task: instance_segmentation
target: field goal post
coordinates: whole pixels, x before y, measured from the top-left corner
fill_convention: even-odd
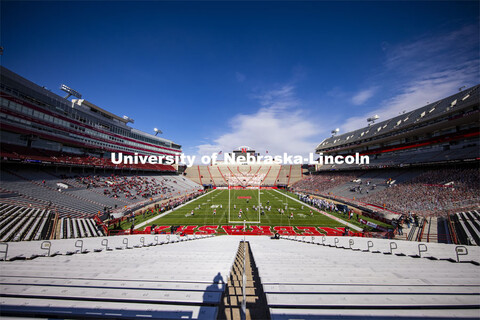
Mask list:
[[[230,175],[227,180],[228,184],[228,223],[231,224],[257,224],[261,223],[260,213],[261,195],[261,182],[259,179],[258,186],[258,193],[257,214],[258,219],[256,221],[244,220],[245,219],[239,220],[232,220],[231,217],[231,194],[232,186],[230,185],[231,177]],[[234,215],[236,215],[236,212],[234,212]]]

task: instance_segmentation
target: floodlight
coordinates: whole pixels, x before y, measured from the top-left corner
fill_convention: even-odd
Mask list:
[[[375,115],[369,118],[367,118],[367,121],[369,124],[370,125],[374,123],[375,123],[375,121],[379,119],[379,116],[377,115]]]
[[[163,134],[163,132],[157,128],[154,128],[155,133],[156,131],[155,136],[160,133],[161,134]]]
[[[72,89],[64,84],[63,83],[60,87],[60,91],[61,90],[67,93],[67,94],[68,95],[63,98],[67,99],[71,96],[74,96],[80,99],[82,98],[82,95],[78,92],[76,90]]]
[[[124,114],[123,119],[127,121],[127,124],[129,122],[134,123],[134,119],[131,118],[125,115]]]
[[[331,131],[331,133],[332,135],[336,135],[340,130],[341,129],[337,128]]]

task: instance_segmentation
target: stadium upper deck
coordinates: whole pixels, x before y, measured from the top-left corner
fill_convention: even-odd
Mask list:
[[[24,160],[25,152],[33,155],[33,160],[40,161],[56,160],[63,155],[67,155],[66,161],[76,156],[89,157],[76,162],[80,164],[110,159],[110,152],[121,152],[129,154],[156,155],[161,154],[176,155],[181,153],[181,146],[171,141],[131,128],[127,124],[134,121],[127,117],[120,117],[101,108],[83,99],[77,99],[67,100],[1,66],[0,91],[0,115],[2,150],[2,158],[16,157]],[[170,166],[162,166],[156,169],[168,171],[175,170]],[[107,162],[103,163],[94,163],[98,166]]]
[[[479,114],[479,91],[480,85],[478,85],[453,95],[409,112],[405,112],[397,116],[387,120],[372,124],[366,127],[340,135],[335,135],[322,141],[316,148],[317,153],[346,155],[357,152],[371,155],[372,165],[390,165],[436,162],[458,160],[469,160],[478,158]]]

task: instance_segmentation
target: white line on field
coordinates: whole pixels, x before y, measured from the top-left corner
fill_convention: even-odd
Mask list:
[[[138,229],[168,214],[172,212],[172,210],[169,210],[165,212],[152,218],[141,223],[134,227],[136,228],[133,229]],[[186,205],[203,197],[209,193],[210,192],[208,192],[204,194],[183,204],[178,206],[177,208],[176,206],[174,211]],[[211,192],[213,192],[212,190]]]

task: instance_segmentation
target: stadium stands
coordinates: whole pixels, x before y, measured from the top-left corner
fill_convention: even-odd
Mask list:
[[[316,195],[346,204],[368,212],[378,219],[395,220],[403,229],[401,235],[396,228],[394,238],[405,240],[478,245],[480,241],[476,239],[476,230],[480,230],[475,212],[480,209],[480,185],[480,172],[475,164],[468,165],[415,167],[343,171],[318,172],[293,185],[292,191]],[[415,224],[406,222],[407,216],[411,213],[418,217],[419,223]]]
[[[106,207],[121,209],[125,207],[133,206],[151,199],[164,199],[182,194],[195,192],[202,188],[198,185],[181,176],[152,174],[109,174],[105,173],[99,174],[69,174],[69,171],[55,171],[47,167],[37,168],[23,168],[19,170],[14,167],[3,166],[1,171],[2,191],[5,196],[0,197],[0,203],[8,203],[20,199],[21,203],[43,208],[48,206],[58,212],[60,217],[87,217],[104,212]]]
[[[423,134],[418,136],[417,139],[403,139],[404,143],[410,140],[415,143],[408,144],[412,148],[418,148],[421,136],[426,141],[425,145],[430,146],[443,141],[437,141],[443,134],[450,138],[445,141],[453,140],[452,134],[456,134],[458,139],[468,137],[464,134],[478,134],[478,122],[475,126],[474,121],[478,120],[478,111],[479,91],[480,85],[473,87],[436,102],[427,105],[384,121],[378,122],[367,127],[326,139],[317,146],[317,152],[330,152],[336,149],[347,149],[351,146],[354,146],[358,152],[363,152],[359,147],[369,145],[376,148],[364,149],[367,150],[377,149],[382,150],[382,147],[375,145],[376,141],[388,141],[390,144],[384,144],[384,147],[389,146],[391,150],[394,146],[399,149],[400,143],[396,143],[397,138],[403,136],[407,136],[412,137],[419,132],[423,130]],[[431,131],[431,135],[425,135],[425,131]],[[455,130],[451,130],[451,126],[458,126]],[[406,144],[402,148],[407,149]]]
[[[87,317],[215,319],[242,239],[240,236],[223,236],[206,238],[202,236],[181,237],[172,235],[136,235],[125,237],[86,238],[79,240],[59,240],[31,243],[11,243],[9,247],[0,246],[1,252],[8,261],[0,262],[0,312],[2,316],[83,318]],[[316,319],[323,317],[330,319],[352,318],[373,319],[413,318],[478,319],[480,284],[478,276],[480,248],[438,244],[431,244],[363,238],[335,237],[283,237],[278,240],[257,236],[247,238],[252,255],[252,268],[258,270],[259,283],[265,295],[272,319]],[[254,303],[248,304],[246,309],[259,307]]]
[[[181,146],[169,140],[129,127],[128,123],[133,122],[132,118],[118,116],[83,99],[77,99],[67,100],[1,66],[0,98],[1,148],[2,161],[13,162],[31,162],[47,164],[89,167],[93,168],[130,169],[136,169],[169,172],[176,172],[175,167],[162,164],[157,165],[143,164],[114,165],[110,160],[110,153],[115,152],[121,152],[125,154],[156,155],[160,154],[174,156],[181,153]]]
[[[286,186],[303,179],[303,170],[301,165],[280,165],[256,164],[254,165],[220,165],[208,166],[196,165],[186,169],[186,176],[193,181],[204,186],[223,187],[228,185],[227,179],[230,179],[230,185],[241,186],[271,186]]]
[[[363,198],[362,201],[379,204],[386,204],[390,210],[405,213],[411,211],[423,215],[438,215],[443,214],[449,210],[456,210],[472,206],[477,206],[480,202],[480,173],[478,169],[470,168],[465,168],[459,169],[449,168],[447,169],[439,169],[426,171],[411,180],[407,182],[396,184],[381,191]]]
[[[64,239],[71,238],[96,237],[105,235],[103,229],[97,226],[97,222],[93,219],[81,218],[62,218],[58,221],[56,221],[54,212],[48,208],[42,209],[34,207],[25,207],[8,204],[0,203],[0,241],[6,242],[13,241],[46,240],[56,238]]]
[[[267,299],[272,319],[363,319],[424,318],[429,319],[478,318],[480,283],[478,276],[478,264],[458,264],[449,261],[456,261],[455,246],[426,244],[418,247],[416,243],[400,242],[391,242],[377,239],[369,240],[340,238],[308,238],[298,241],[274,241],[263,238],[257,238],[250,241],[251,247]],[[473,248],[472,257],[480,251]]]
[[[64,239],[79,238],[92,237],[96,237],[105,236],[105,235],[102,229],[98,227],[94,219],[81,219],[61,218],[59,224],[59,237],[57,238]]]
[[[91,168],[114,169],[139,170],[169,172],[176,172],[176,170],[173,166],[162,164],[154,165],[146,163],[147,164],[113,164],[110,159],[102,158],[96,156],[72,154],[64,152],[48,151],[31,147],[13,145],[1,142],[1,147],[0,156],[6,161],[12,161],[16,162],[20,161],[28,163],[34,162],[45,164],[67,166],[71,165]]]
[[[192,241],[168,235],[147,236],[114,237],[78,240],[74,242],[63,240],[48,241],[44,246],[47,250],[37,249],[44,255],[64,254],[51,257],[38,257],[33,260],[2,262],[0,269],[0,279],[2,295],[0,299],[0,311],[2,315],[82,318],[89,317],[141,318],[146,317],[166,319],[216,319],[218,308],[239,244],[239,239],[226,237],[203,239]]]
[[[479,196],[480,192],[480,174],[479,170],[471,166],[430,168],[424,169],[414,168],[352,171],[319,172],[300,181],[292,186],[295,191],[327,195],[329,194],[346,199],[355,199],[389,209],[393,211],[406,214],[410,211],[423,215],[445,215],[446,211],[467,208],[476,208],[480,202]]]
[[[450,216],[451,220],[453,224],[458,243],[468,245],[480,245],[480,210],[471,210],[473,211],[462,212],[458,212]]]
[[[0,241],[6,242],[8,241],[37,240],[46,239],[50,234],[52,228],[53,214],[50,210],[31,207],[31,208],[22,207],[9,204],[0,204]]]
[[[331,156],[352,154],[356,152],[370,156],[370,163],[361,165],[335,164],[317,165],[317,176],[310,177],[294,185],[295,190],[323,195],[379,212],[384,208],[396,212],[406,214],[410,212],[423,216],[437,226],[433,228],[427,223],[426,236],[442,241],[453,241],[456,230],[466,229],[461,227],[453,228],[453,223],[447,222],[453,219],[458,227],[462,225],[457,215],[449,216],[454,212],[471,211],[480,209],[479,186],[480,176],[478,164],[480,157],[480,125],[478,121],[480,84],[425,106],[376,123],[371,123],[366,127],[339,135],[335,134],[321,142],[316,148],[316,152]],[[462,230],[457,243],[473,243],[474,238]],[[410,230],[408,238],[415,240],[425,235]],[[350,181],[341,181],[342,177],[352,176]]]

